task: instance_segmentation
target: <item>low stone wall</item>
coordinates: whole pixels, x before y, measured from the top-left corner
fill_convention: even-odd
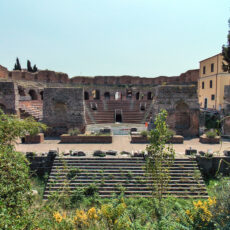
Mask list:
[[[131,143],[141,143],[146,144],[144,143],[148,144],[149,142],[148,138],[146,137],[145,137],[138,135],[131,135]],[[182,144],[184,141],[184,137],[179,135],[176,135],[172,137],[168,142],[168,143],[175,144]]]
[[[44,134],[42,133],[38,133],[40,134],[32,136],[30,135],[26,135],[24,139],[24,143],[29,144],[41,143],[44,142]]]
[[[230,157],[213,157],[209,158],[200,156],[197,156],[196,159],[200,169],[202,173],[206,176],[215,176],[217,172],[218,173],[221,173],[225,175],[230,175]]]
[[[52,168],[53,162],[56,156],[55,154],[49,154],[46,156],[27,156],[27,158],[30,164],[30,170],[37,175],[42,176],[46,174],[49,174]]]
[[[205,134],[201,136],[200,137],[199,141],[202,143],[207,144],[219,144],[220,142],[220,137],[218,136],[214,138],[208,138]]]
[[[147,143],[145,144],[149,143],[149,139],[148,141],[147,137],[145,137],[138,135],[131,135],[131,143],[144,143],[142,144]]]
[[[82,136],[80,135],[76,136],[72,136],[64,134],[65,135],[61,135],[61,143],[112,143],[112,136]]]
[[[172,137],[169,141],[169,143],[174,144],[183,144],[184,140],[184,137],[179,135],[176,135]]]

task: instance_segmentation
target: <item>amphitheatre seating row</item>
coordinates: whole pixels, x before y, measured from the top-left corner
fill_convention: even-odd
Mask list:
[[[44,199],[46,199],[55,192],[64,190],[68,186],[72,192],[77,188],[82,187],[86,187],[93,183],[97,185],[99,194],[102,198],[111,197],[113,193],[120,193],[119,187],[124,188],[124,194],[128,197],[132,196],[151,197],[152,195],[151,185],[153,181],[145,175],[145,159],[136,157],[130,158],[102,158],[60,157],[56,157],[51,170],[44,194]],[[170,168],[170,180],[168,189],[164,194],[164,196],[169,195],[182,198],[207,198],[208,196],[204,182],[200,173],[197,174],[199,171],[197,163],[194,159],[175,159],[174,163]],[[76,169],[76,172],[67,185],[66,181],[70,170]]]
[[[121,111],[122,115],[122,122],[125,123],[142,123],[143,120],[147,110],[151,103],[151,101],[146,101],[126,100],[122,101],[110,100],[86,100],[85,103],[86,108],[87,106],[86,114],[86,118],[87,124],[98,123],[114,123],[115,121],[115,111]],[[145,110],[140,110],[140,105],[143,105],[145,108]],[[93,120],[90,118],[93,117]]]
[[[43,116],[43,101],[39,100],[31,100],[29,101],[19,101],[19,108],[21,113],[24,117],[31,116],[35,118],[35,119],[39,121],[42,120]]]

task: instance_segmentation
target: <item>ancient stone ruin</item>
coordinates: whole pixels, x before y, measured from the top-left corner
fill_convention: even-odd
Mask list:
[[[50,127],[48,135],[59,135],[65,133],[71,128],[78,128],[83,131],[85,126],[89,124],[122,122],[125,123],[144,123],[149,121],[154,118],[161,109],[165,109],[169,112],[168,122],[169,126],[179,134],[186,136],[194,136],[199,134],[199,107],[197,95],[197,81],[199,74],[199,70],[190,70],[183,74],[177,77],[165,77],[149,78],[126,76],[107,76],[85,77],[77,77],[69,78],[67,74],[46,70],[30,73],[25,70],[19,71],[9,71],[5,68],[1,66],[0,71],[0,107],[7,113],[12,113],[17,114],[22,118],[32,116],[38,121],[42,121]]]

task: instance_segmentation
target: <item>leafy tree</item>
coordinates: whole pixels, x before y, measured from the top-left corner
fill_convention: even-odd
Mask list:
[[[24,119],[23,120],[14,115],[8,115],[4,114],[2,110],[0,110],[0,146],[7,146],[11,148],[12,149],[14,149],[14,143],[17,138],[23,137],[28,134],[33,135],[35,135],[41,131],[46,129],[46,125],[45,125],[41,123],[37,122],[31,117]]]
[[[222,51],[223,59],[225,62],[225,64],[223,61],[222,66],[222,67],[224,71],[228,71],[230,74],[230,31],[229,29],[227,38],[228,40],[227,45],[223,45],[222,47]],[[230,28],[230,19],[228,20],[229,26]]]
[[[166,123],[167,115],[167,110],[162,110],[157,116],[154,123],[155,125],[155,129],[151,130],[149,138],[150,144],[146,148],[148,155],[146,166],[147,176],[148,174],[153,182],[153,196],[159,200],[162,200],[163,196],[167,191],[168,186],[170,179],[170,167],[174,161],[175,151],[171,145],[166,146],[166,144],[171,137],[171,133]]]
[[[14,66],[14,70],[20,70],[21,72],[21,66],[18,58],[16,58],[16,62]]]
[[[0,177],[0,229],[29,229],[27,224],[31,223],[29,209],[31,202],[31,187],[29,177],[29,171],[28,162],[23,154],[14,151],[14,143],[17,138],[25,136],[27,133],[32,135],[38,133],[42,129],[46,129],[45,125],[37,122],[31,118],[28,118],[24,120],[19,119],[16,115],[8,115],[4,114],[2,110],[0,110]]]
[[[29,215],[28,210],[31,204],[32,197],[31,190],[31,186],[29,178],[29,171],[28,162],[23,154],[13,151],[11,147],[2,145],[0,145],[0,208],[0,229],[25,229],[25,227],[29,222]]]
[[[28,59],[27,61],[27,69],[29,72],[33,72],[33,70],[31,66],[31,63]]]

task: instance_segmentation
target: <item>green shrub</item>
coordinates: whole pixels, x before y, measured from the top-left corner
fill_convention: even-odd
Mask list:
[[[174,130],[170,129],[168,129],[168,134],[170,139],[171,138],[175,135],[176,135],[176,132]]]
[[[142,137],[147,137],[148,135],[148,131],[143,131],[140,133]]]
[[[123,151],[119,153],[122,155],[131,155],[131,153],[126,151]]]
[[[71,136],[76,136],[80,134],[80,130],[77,128],[71,128],[70,130],[69,128],[68,134]]]
[[[30,206],[32,203],[32,199],[31,186],[29,176],[29,171],[28,162],[25,157],[20,153],[12,151],[10,147],[0,146],[0,208],[0,229],[10,229],[10,226],[14,226],[14,229],[24,229],[27,225],[29,221],[29,215],[28,211]]]
[[[98,191],[98,186],[97,188],[96,184],[90,184],[88,187],[84,188],[84,195],[88,197],[90,196],[94,196]]]
[[[106,153],[100,150],[96,150],[95,152],[94,150],[93,156],[104,157],[106,156]]]
[[[81,170],[78,168],[72,168],[68,171],[67,176],[68,180],[69,180],[73,179],[76,175],[81,173]]]
[[[210,130],[205,133],[208,138],[215,138],[217,135],[217,130]]]

